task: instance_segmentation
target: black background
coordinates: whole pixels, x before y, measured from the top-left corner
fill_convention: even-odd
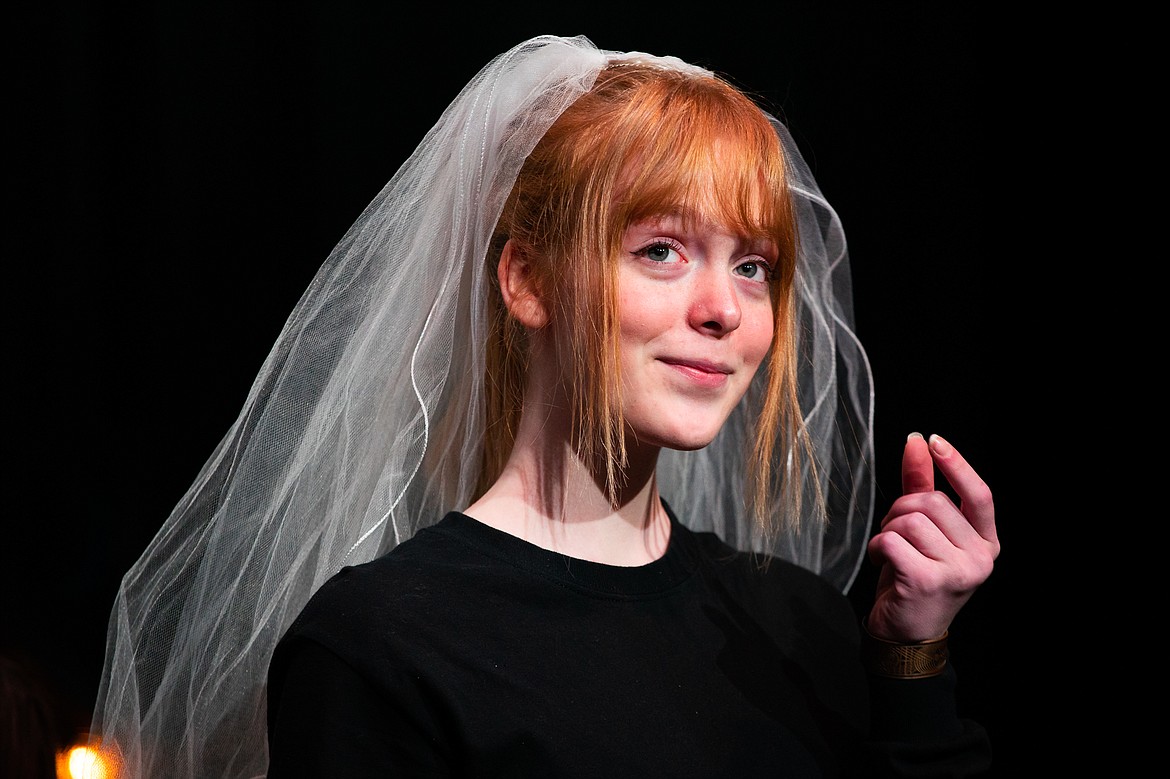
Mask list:
[[[330,249],[470,77],[494,55],[535,34],[585,35],[602,48],[671,54],[726,74],[785,120],[847,228],[854,274],[858,330],[876,374],[877,517],[898,494],[901,445],[909,431],[944,434],[995,489],[1003,552],[996,571],[952,625],[952,656],[961,676],[960,705],[987,726],[1001,748],[1009,742],[1007,618],[1020,545],[1018,468],[1011,462],[1007,320],[1014,314],[985,212],[991,178],[987,28],[970,9],[928,3],[842,9],[815,3],[772,3],[762,12],[720,3],[691,13],[673,5],[545,11],[394,10],[394,4],[339,2],[265,4],[170,2],[119,11],[93,5],[56,6],[22,28],[24,57],[9,125],[21,134],[9,167],[6,340],[15,427],[7,439],[14,458],[4,559],[2,649],[23,659],[50,685],[66,730],[86,725],[100,677],[108,612],[121,576],[138,557],[230,424],[285,317]],[[872,593],[868,565],[852,595],[860,604]]]

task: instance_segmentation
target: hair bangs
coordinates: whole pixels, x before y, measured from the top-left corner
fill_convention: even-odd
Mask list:
[[[774,242],[781,256],[787,258],[794,254],[795,227],[786,180],[785,160],[778,136],[758,107],[738,96],[719,89],[691,89],[681,94],[663,95],[658,109],[682,120],[667,123],[639,122],[633,132],[644,137],[630,140],[628,147],[639,150],[626,169],[620,206],[614,216],[628,223],[671,213],[681,213],[691,218],[715,221],[742,235]]]

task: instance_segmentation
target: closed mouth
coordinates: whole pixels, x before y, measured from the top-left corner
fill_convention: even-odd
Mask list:
[[[732,369],[724,365],[702,360],[681,359],[667,358],[661,358],[661,361],[671,366],[688,369],[699,373],[728,375],[734,372]]]

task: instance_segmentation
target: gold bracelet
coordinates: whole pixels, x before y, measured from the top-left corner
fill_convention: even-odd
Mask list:
[[[876,637],[863,625],[865,640],[863,646],[863,658],[867,670],[873,674],[889,678],[902,679],[913,679],[933,677],[942,673],[948,660],[947,642],[949,630],[939,638],[913,643],[899,643]]]

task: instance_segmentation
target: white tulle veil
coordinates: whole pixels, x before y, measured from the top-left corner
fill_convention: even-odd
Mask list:
[[[668,68],[705,72],[674,58],[602,51],[586,39],[543,36],[522,43],[491,61],[457,96],[417,148],[332,251],[293,311],[250,391],[240,415],[140,559],[124,577],[111,615],[106,661],[91,731],[97,745],[117,754],[125,777],[257,777],[267,772],[264,681],[274,645],[317,587],[344,566],[370,560],[475,497],[484,425],[485,254],[505,199],[527,154],[565,107],[590,88],[601,68],[614,58],[646,60]],[[801,535],[784,535],[765,550],[821,573],[844,592],[860,566],[873,508],[871,376],[864,352],[854,335],[848,255],[841,225],[781,122],[773,121],[790,160],[800,228],[800,384],[802,408],[814,443],[829,518]],[[688,525],[717,532],[735,546],[760,549],[761,542],[743,505],[744,440],[753,431],[753,419],[737,410],[715,442],[699,452],[664,452],[659,469],[659,489]]]

